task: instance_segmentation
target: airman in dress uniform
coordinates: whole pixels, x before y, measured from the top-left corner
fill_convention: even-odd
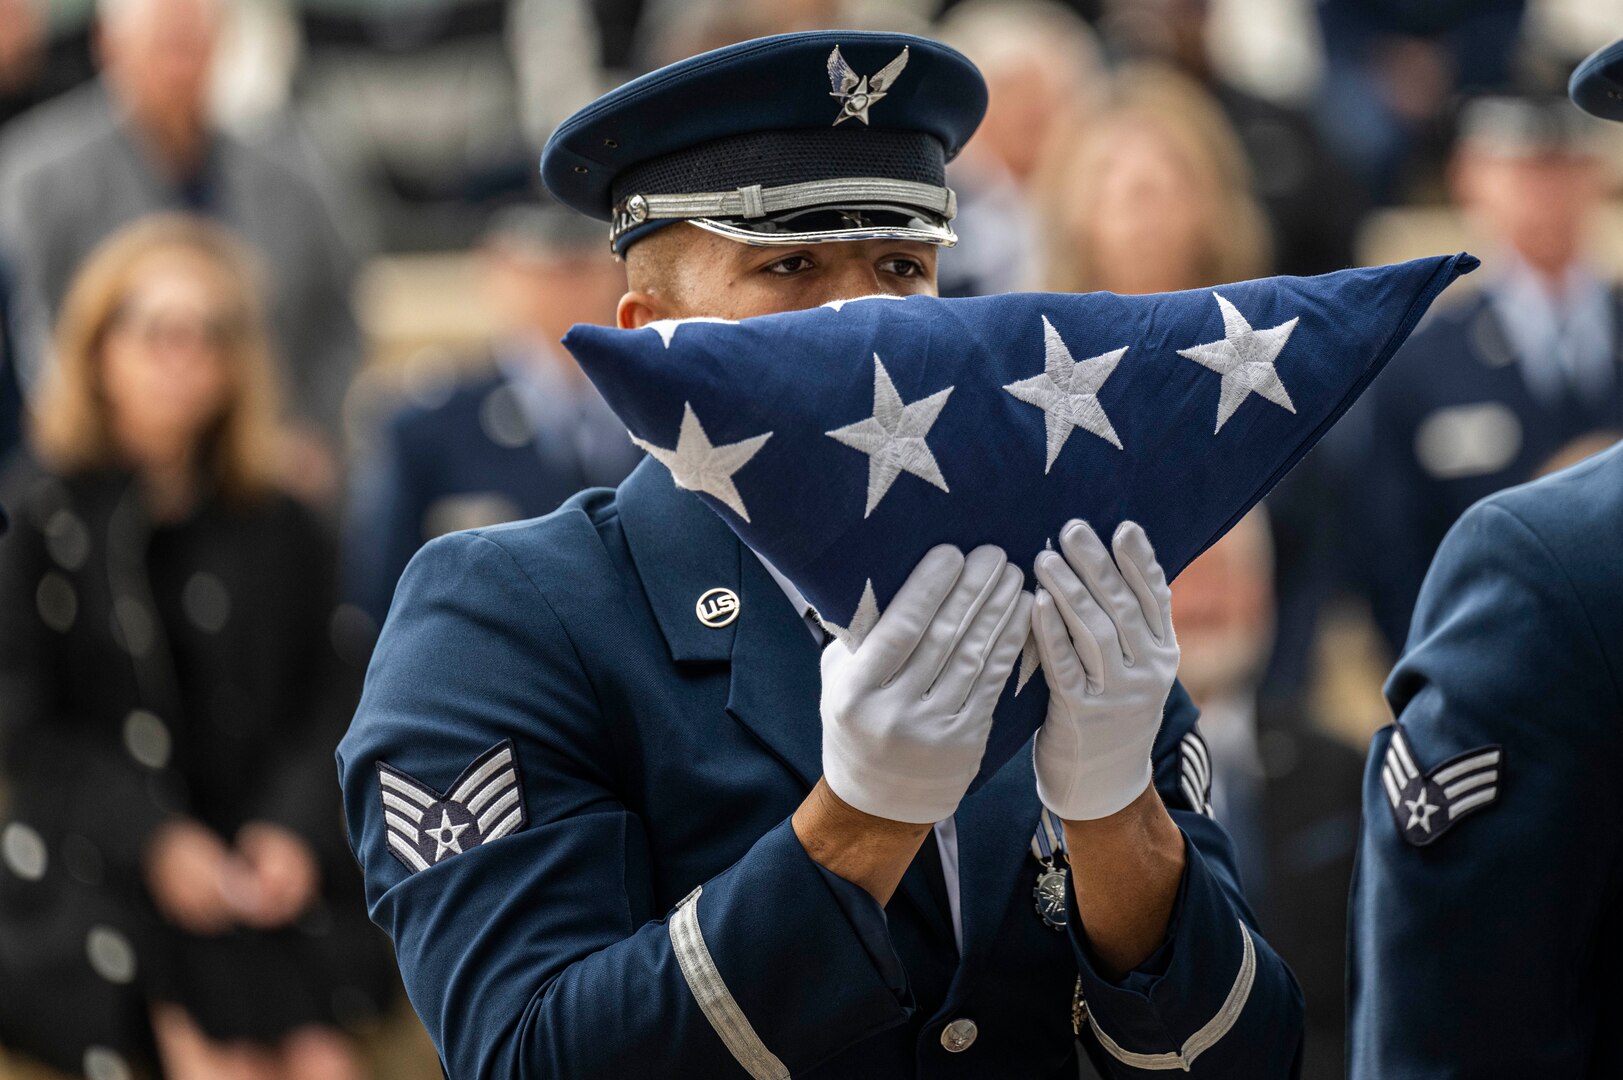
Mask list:
[[[1565,444],[1592,431],[1623,428],[1623,294],[1592,262],[1584,246],[1605,191],[1605,170],[1593,137],[1596,123],[1563,98],[1480,98],[1466,105],[1453,173],[1456,194],[1465,212],[1496,247],[1487,260],[1490,274],[1481,293],[1438,310],[1411,338],[1338,433],[1359,444],[1352,452],[1346,521],[1356,576],[1366,584],[1379,627],[1394,651],[1401,650],[1423,577],[1447,530],[1478,499],[1530,479]]]
[[[799,593],[655,462],[644,462],[619,489],[586,491],[546,518],[443,537],[428,544],[407,568],[373,659],[365,699],[338,753],[352,846],[364,867],[373,918],[392,934],[407,987],[451,1077],[1075,1077],[1079,1044],[1105,1076],[1134,1077],[1165,1071],[1251,1079],[1294,1075],[1300,1052],[1303,1002],[1291,974],[1258,933],[1238,885],[1229,839],[1208,813],[1210,763],[1181,687],[1165,579],[1141,529],[1125,525],[1108,544],[1075,522],[1038,561],[1036,602],[999,549],[930,551],[860,645],[830,644]],[[944,170],[984,113],[985,85],[964,57],[922,37],[817,31],[751,41],[687,60],[621,87],[564,123],[543,154],[543,176],[557,198],[610,225],[631,282],[617,313],[622,327],[693,316],[738,318],[868,294],[934,292],[937,248],[954,242]],[[969,796],[999,693],[1034,628],[1053,701],[1032,755],[1018,755]]]
[[[1623,469],[1623,447],[1615,447],[1566,470],[1479,501],[1448,533],[1424,582],[1406,652],[1386,686],[1398,722],[1376,735],[1366,773],[1361,848],[1352,897],[1349,1045],[1352,1080],[1520,1076],[1595,1078],[1617,1075],[1617,1055],[1609,1040],[1623,1020],[1623,993],[1612,971],[1623,948],[1623,799],[1615,772],[1623,747]],[[1623,120],[1623,48],[1613,46],[1579,68],[1573,97],[1592,111]]]

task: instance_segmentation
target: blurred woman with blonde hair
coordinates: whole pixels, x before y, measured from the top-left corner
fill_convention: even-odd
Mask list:
[[[1270,245],[1265,216],[1253,190],[1245,152],[1219,107],[1197,83],[1171,69],[1136,65],[1116,76],[1108,101],[1088,118],[1069,146],[1047,161],[1039,186],[1045,219],[1052,226],[1046,237],[1046,288],[1052,291],[1138,294],[1198,288],[1262,276],[1269,272]]]
[[[97,1077],[134,1076],[152,1046],[168,1080],[233,1077],[359,1077],[359,1057],[338,1024],[377,1009],[387,994],[388,955],[364,918],[356,877],[340,840],[332,752],[354,703],[359,673],[335,629],[335,550],[320,520],[276,486],[276,398],[254,264],[220,226],[178,214],[141,220],[112,237],[81,266],[60,315],[53,368],[35,403],[31,441],[37,460],[19,464],[6,483],[15,529],[0,544],[0,787],[8,791],[0,832],[0,1043],[70,1071]]]

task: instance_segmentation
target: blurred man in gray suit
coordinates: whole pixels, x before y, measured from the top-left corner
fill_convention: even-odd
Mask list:
[[[215,216],[255,246],[268,272],[266,299],[282,355],[285,388],[295,417],[309,434],[330,443],[339,419],[341,399],[359,359],[359,336],[349,305],[354,261],[307,166],[298,157],[251,146],[217,129],[209,109],[210,76],[226,10],[221,0],[99,0],[99,38],[100,80],[17,119],[0,146],[0,249],[8,255],[17,275],[20,370],[25,385],[33,382],[46,358],[50,325],[70,277],[83,257],[109,233],[141,215],[166,210],[187,210]]]

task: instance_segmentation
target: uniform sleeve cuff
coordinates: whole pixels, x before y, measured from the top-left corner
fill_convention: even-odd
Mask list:
[[[1249,998],[1256,977],[1258,958],[1253,936],[1197,849],[1185,833],[1185,868],[1164,942],[1142,965],[1115,981],[1099,973],[1073,896],[1068,890],[1069,925],[1089,1026],[1103,1048],[1122,1063],[1143,1069],[1186,1069],[1200,1053],[1216,1044],[1235,1025]]]
[[[778,1077],[801,1073],[846,1048],[905,1021],[912,1008],[882,913],[867,893],[828,874],[808,856],[787,821],[762,837],[745,859],[686,898],[670,919],[670,937],[683,977],[719,1037],[750,1077]],[[855,888],[868,907],[846,892]]]
[[[911,1007],[912,1003],[904,968],[892,944],[884,910],[867,891],[813,862],[862,944],[880,977],[889,985],[899,1001]]]

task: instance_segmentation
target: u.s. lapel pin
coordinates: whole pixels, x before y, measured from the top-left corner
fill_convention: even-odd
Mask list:
[[[695,611],[698,620],[708,628],[722,628],[732,623],[737,618],[741,604],[736,593],[730,589],[718,587],[706,591],[696,602]]]

